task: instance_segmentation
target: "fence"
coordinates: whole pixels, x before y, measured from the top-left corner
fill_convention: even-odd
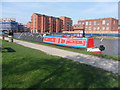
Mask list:
[[[100,34],[102,33],[98,34],[88,33],[84,34],[87,36],[101,36],[114,37],[120,37],[120,34]],[[74,35],[75,36],[79,36],[83,34],[81,33],[52,33],[52,34],[65,35],[69,35],[73,36]]]
[[[14,34],[14,38],[16,38],[26,40],[37,42],[42,43],[43,41],[43,34],[39,33],[23,33],[19,34]],[[120,34],[87,34],[87,33],[84,35],[89,36],[101,36],[114,37],[120,37]],[[76,36],[80,36],[83,34],[81,33],[53,33],[51,34],[65,35],[69,35],[74,36],[72,35]]]
[[[26,40],[37,42],[40,42],[40,44],[43,40],[43,35],[39,33],[39,34],[26,33],[22,33],[20,34],[14,34],[14,38],[16,38]]]

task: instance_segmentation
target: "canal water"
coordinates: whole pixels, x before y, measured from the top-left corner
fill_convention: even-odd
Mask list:
[[[115,40],[107,39],[103,39],[101,43],[101,39],[95,39],[95,46],[99,47],[100,45],[104,45],[105,46],[105,50],[102,52],[105,54],[115,56],[120,56],[120,50],[119,52],[120,46],[119,48],[120,42],[120,40]],[[17,38],[21,35],[19,34],[14,34],[14,37]]]
[[[105,54],[115,56],[120,56],[120,53],[119,48],[120,50],[119,44],[120,46],[120,40],[115,40],[107,39],[103,39],[101,43],[100,39],[95,39],[95,46],[99,47],[100,45],[104,45],[105,46],[105,50],[102,52]]]

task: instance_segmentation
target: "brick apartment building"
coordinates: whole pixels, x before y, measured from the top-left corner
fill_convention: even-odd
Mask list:
[[[48,28],[50,29],[47,31],[51,33],[52,32],[61,32],[63,27],[63,21],[60,19],[55,17],[49,16],[49,27]]]
[[[25,26],[29,29],[31,29],[31,22],[30,21],[26,23],[28,24]]]
[[[31,20],[31,32],[34,33],[41,33],[50,32],[48,33],[55,32],[61,32],[63,27],[63,20],[62,20],[59,18],[54,17],[40,14],[36,13],[34,13],[33,15],[32,13]],[[28,22],[28,26],[29,28],[29,24]]]
[[[84,20],[80,20],[79,19],[78,24],[73,25],[73,29],[74,31],[83,30],[81,29],[85,28],[85,31],[94,31],[92,32],[99,31],[120,31],[119,25],[118,24],[118,20],[114,18],[103,18],[101,19],[94,19]]]
[[[40,32],[41,33],[49,31],[48,30],[49,21],[47,16],[35,13],[33,15],[32,13],[31,20],[31,31],[32,33],[36,33]]]
[[[72,26],[72,22],[71,18],[67,17],[64,17],[60,16],[62,17],[58,17],[63,20],[63,27],[62,31],[72,31],[73,30]]]
[[[61,18],[56,18],[56,32],[62,32],[63,26],[63,20],[59,19]],[[71,24],[71,26],[72,26],[72,25]]]

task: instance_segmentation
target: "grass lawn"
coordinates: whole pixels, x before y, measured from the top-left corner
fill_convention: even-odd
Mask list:
[[[3,45],[4,49],[2,51],[2,58],[3,56],[2,63],[2,67],[3,75],[2,82],[3,88],[117,88],[118,86],[118,75],[114,74],[111,73],[91,66],[78,63],[71,60],[59,57],[46,54],[38,50],[33,49],[22,46],[14,43],[10,43],[6,41],[3,41]]]

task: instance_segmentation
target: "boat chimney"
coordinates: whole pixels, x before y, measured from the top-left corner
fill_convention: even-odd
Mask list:
[[[81,36],[85,37],[85,23],[83,26],[83,35]]]

